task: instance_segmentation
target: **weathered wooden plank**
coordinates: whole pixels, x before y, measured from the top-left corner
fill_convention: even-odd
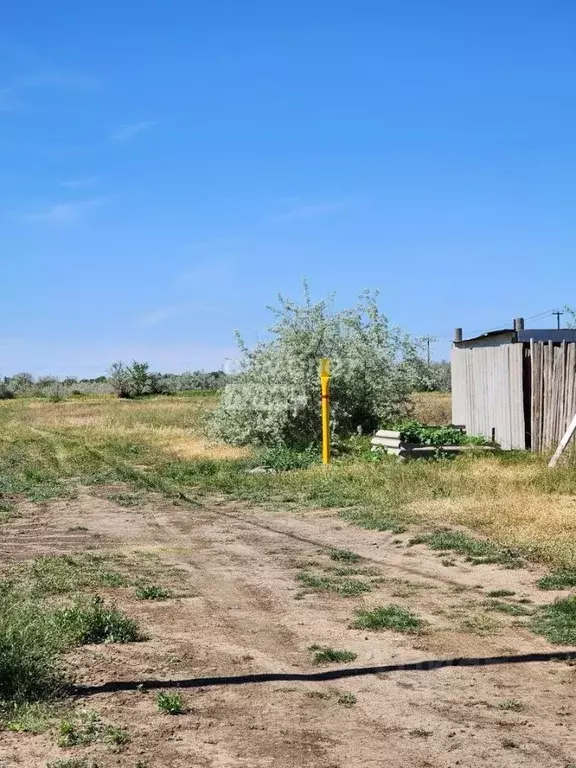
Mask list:
[[[540,346],[531,339],[530,344],[530,362],[531,384],[531,450],[538,452],[540,448],[540,371],[539,352]]]
[[[548,465],[551,468],[555,467],[559,459],[569,443],[576,431],[576,415],[575,415],[569,425]]]

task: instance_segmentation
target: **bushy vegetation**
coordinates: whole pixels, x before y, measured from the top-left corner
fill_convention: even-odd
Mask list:
[[[409,420],[398,423],[391,428],[400,432],[401,439],[405,442],[432,446],[455,445],[481,445],[487,443],[483,436],[469,435],[456,427],[452,426],[433,426],[427,425],[415,420]]]
[[[61,653],[75,645],[106,642],[121,643],[133,642],[143,639],[136,623],[113,606],[108,606],[98,597],[81,598],[67,608],[57,608],[40,598],[31,597],[26,582],[21,590],[19,582],[0,581],[0,701],[22,702],[54,698],[64,691],[69,681],[61,660]]]
[[[176,692],[173,693],[161,691],[157,695],[156,700],[158,709],[165,714],[172,715],[179,715],[185,713],[186,709],[184,698],[180,693]]]
[[[58,655],[66,644],[52,613],[48,611],[37,601],[23,600],[13,592],[0,596],[0,700],[17,702],[54,697],[64,690],[67,680]]]
[[[9,377],[4,377],[0,382],[0,400],[12,399],[16,397],[27,397],[44,398],[55,402],[71,397],[114,394],[125,398],[159,394],[169,395],[189,392],[218,390],[224,387],[227,377],[223,371],[191,371],[179,374],[149,372],[149,363],[134,361],[129,365],[119,361],[111,364],[106,376],[87,378],[66,377],[62,379],[52,376],[46,376],[35,378],[29,373],[22,373]]]
[[[278,307],[272,309],[275,322],[269,330],[270,338],[249,350],[239,336],[240,372],[227,382],[214,421],[216,434],[227,441],[238,444],[305,446],[318,441],[320,389],[319,362],[324,357],[331,359],[331,427],[334,435],[345,436],[358,432],[369,433],[383,424],[392,423],[408,413],[408,398],[416,385],[421,364],[421,349],[417,341],[391,325],[378,308],[375,295],[364,293],[355,307],[336,311],[330,301],[313,302],[306,287],[302,306],[280,295]]]
[[[124,643],[137,642],[144,639],[135,621],[129,618],[114,606],[109,606],[98,596],[78,600],[73,606],[59,611],[55,614],[55,620],[58,627],[68,639],[69,644],[81,645],[105,643]]]

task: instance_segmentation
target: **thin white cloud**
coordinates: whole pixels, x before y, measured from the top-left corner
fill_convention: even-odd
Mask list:
[[[153,128],[157,125],[157,121],[142,121],[131,124],[123,125],[119,129],[112,133],[110,138],[114,141],[123,142],[128,141],[140,134]]]
[[[345,209],[349,205],[343,201],[329,202],[301,205],[288,211],[272,216],[272,221],[285,221],[317,218],[335,213]]]
[[[14,79],[0,87],[0,111],[11,111],[19,106],[18,97],[27,91],[51,88],[55,89],[92,90],[98,87],[98,82],[93,78],[78,73],[59,71],[46,71]]]
[[[62,226],[77,223],[83,219],[88,211],[100,206],[106,202],[106,198],[90,198],[92,199],[77,200],[57,203],[49,206],[43,210],[22,215],[21,220],[27,223],[34,223],[45,224],[51,226]]]
[[[97,177],[85,177],[81,178],[68,179],[60,182],[60,186],[68,188],[84,188],[93,186],[97,184],[99,180]]]

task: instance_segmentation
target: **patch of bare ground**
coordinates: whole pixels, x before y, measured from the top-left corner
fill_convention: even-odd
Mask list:
[[[485,665],[482,659],[558,650],[519,625],[519,617],[485,611],[487,590],[507,589],[539,603],[551,597],[535,589],[538,569],[507,570],[491,565],[472,566],[458,559],[449,569],[425,546],[407,547],[407,537],[350,527],[330,512],[302,513],[268,512],[239,505],[217,503],[194,509],[151,495],[130,506],[110,499],[125,489],[113,487],[85,491],[78,499],[21,507],[22,517],[2,527],[2,557],[15,560],[92,548],[127,554],[137,577],[140,561],[154,560],[154,567],[177,596],[161,602],[137,600],[131,588],[104,590],[150,635],[146,643],[88,646],[69,654],[81,690],[76,705],[96,710],[104,721],[127,729],[131,740],[118,752],[101,743],[64,749],[55,745],[54,734],[1,733],[0,764],[30,768],[74,756],[96,761],[99,766],[290,768],[309,765],[315,768],[496,766],[563,767],[576,760],[574,668],[560,662]],[[329,589],[303,589],[296,576],[304,570],[333,579],[345,565],[330,558],[330,547],[354,552],[362,557],[355,567],[368,570],[371,590],[360,596],[347,597]],[[412,634],[351,628],[356,609],[392,604],[407,608],[426,622],[422,633]],[[313,645],[345,649],[358,655],[352,663],[315,667],[309,648]],[[188,711],[172,717],[158,711],[157,691],[180,689]],[[477,660],[477,665],[403,670],[405,664],[465,656]],[[392,665],[381,673],[318,679],[318,673]],[[495,617],[495,623],[482,624],[485,616]]]

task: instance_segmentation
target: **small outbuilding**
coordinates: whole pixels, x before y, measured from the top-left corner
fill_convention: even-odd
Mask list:
[[[576,329],[525,329],[523,318],[516,318],[513,328],[492,331],[469,339],[463,339],[462,329],[456,329],[452,352],[452,423],[465,426],[468,433],[483,435],[498,442],[503,449],[526,449],[538,452],[555,449],[576,412]]]

